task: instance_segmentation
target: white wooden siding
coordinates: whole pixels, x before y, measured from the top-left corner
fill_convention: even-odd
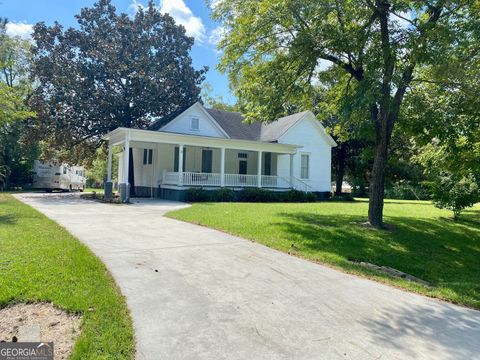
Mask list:
[[[214,137],[226,138],[225,134],[222,131],[209,117],[202,109],[197,106],[192,106],[172,121],[160,129],[160,131],[192,135]],[[199,118],[199,129],[194,131],[191,127],[191,118]]]
[[[330,145],[314,121],[319,121],[307,115],[293,126],[279,139],[278,143],[286,143],[303,145],[294,156],[293,162],[294,176],[301,179],[301,153],[307,153],[310,155],[309,162],[309,179],[303,181],[312,187],[313,191],[330,191],[331,175],[331,147]],[[290,160],[289,155],[282,155],[278,157],[278,176],[289,176],[289,170]]]

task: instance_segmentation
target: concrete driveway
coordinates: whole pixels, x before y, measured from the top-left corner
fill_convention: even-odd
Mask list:
[[[24,194],[15,196],[56,221],[85,243],[106,263],[126,298],[133,318],[136,334],[138,359],[411,359],[480,359],[480,312],[433,300],[353,276],[278,252],[252,242],[216,231],[162,217],[166,211],[181,208],[185,204],[153,200],[143,200],[132,205],[109,205],[83,200],[71,195]]]

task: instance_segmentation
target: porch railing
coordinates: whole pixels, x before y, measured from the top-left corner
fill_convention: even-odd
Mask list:
[[[167,184],[178,184],[180,179],[179,174],[178,172],[168,172],[164,171],[163,174],[163,179],[162,183]]]
[[[181,178],[182,182],[180,182],[180,173],[176,172],[168,172],[164,171],[162,179],[162,184],[169,185],[202,186],[211,186],[218,187],[222,186],[221,177],[221,173],[183,172]],[[258,175],[230,174],[224,174],[224,187],[258,187]],[[278,176],[262,175],[261,178],[261,186],[267,188],[282,188],[287,189],[292,187],[288,178]]]
[[[205,173],[187,172],[183,172],[183,185],[212,186],[221,186],[221,174],[215,173]]]
[[[236,174],[225,174],[225,186],[234,187],[256,187],[258,184],[258,178],[256,175]]]

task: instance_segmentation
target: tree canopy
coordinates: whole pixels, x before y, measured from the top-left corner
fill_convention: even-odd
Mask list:
[[[32,73],[39,86],[35,90],[31,103],[38,114],[38,135],[50,145],[47,149],[63,149],[61,156],[73,162],[93,158],[103,135],[118,127],[145,128],[153,118],[167,115],[196,101],[200,93],[199,85],[203,81],[206,68],[194,70],[189,52],[193,44],[193,38],[186,36],[184,27],[176,24],[171,16],[161,13],[151,0],[146,8],[139,7],[132,18],[123,13],[117,14],[110,0],[100,0],[91,8],[84,8],[76,17],[79,27],[65,29],[57,22],[52,26],[46,26],[42,21],[34,26],[33,64]]]
[[[0,188],[23,184],[31,181],[30,177],[33,160],[37,154],[37,146],[28,144],[26,140],[26,130],[28,126],[28,120],[34,117],[35,113],[30,110],[26,104],[32,90],[32,85],[28,77],[30,61],[30,43],[17,37],[12,38],[7,35],[5,27],[7,22],[3,20],[0,24]]]
[[[458,64],[460,59],[467,68],[478,55],[479,23],[479,3],[474,1],[418,0],[301,1],[291,0],[222,0],[214,7],[214,16],[225,28],[225,35],[219,46],[223,52],[220,69],[228,72],[236,95],[247,110],[247,117],[269,121],[283,115],[292,104],[299,104],[305,108],[311,108],[315,82],[322,82],[326,75],[335,79],[339,115],[350,120],[367,119],[374,134],[374,157],[370,182],[369,222],[376,227],[383,226],[383,198],[389,145],[395,124],[399,121],[405,99],[417,85],[430,80],[426,75],[437,73],[448,64]]]

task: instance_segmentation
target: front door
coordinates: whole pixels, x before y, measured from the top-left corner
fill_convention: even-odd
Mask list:
[[[239,163],[239,174],[246,175],[247,173],[247,161],[245,160],[240,160]]]
[[[203,149],[202,152],[202,173],[211,173],[212,171],[212,150]]]

